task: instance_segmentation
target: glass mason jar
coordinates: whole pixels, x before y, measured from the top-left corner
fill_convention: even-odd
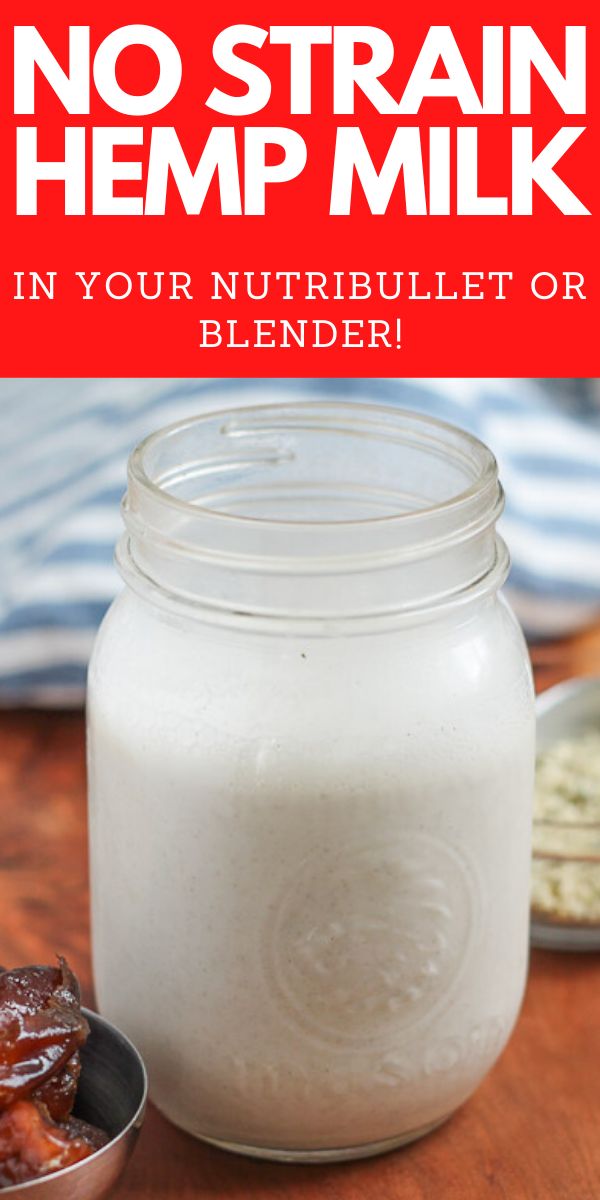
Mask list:
[[[526,975],[534,725],[531,673],[521,631],[499,591],[509,560],[494,525],[503,505],[495,461],[486,446],[456,428],[387,406],[312,402],[229,410],[181,423],[147,438],[132,454],[118,562],[127,586],[108,613],[97,639],[89,676],[89,771],[94,963],[99,1009],[135,1040],[148,1063],[153,1100],[168,1118],[194,1135],[246,1153],[289,1160],[343,1159],[375,1153],[418,1137],[446,1119],[472,1092],[506,1044],[520,1005]]]

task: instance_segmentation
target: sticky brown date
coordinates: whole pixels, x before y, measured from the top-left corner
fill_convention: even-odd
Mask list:
[[[65,960],[60,957],[57,967],[35,966],[0,971],[0,1187],[29,1180],[72,1164],[92,1153],[107,1141],[106,1135],[71,1117],[80,1073],[79,1050],[89,1034],[89,1027],[81,1012],[79,984]]]
[[[0,1117],[0,1188],[26,1182],[72,1165],[89,1156],[107,1142],[106,1136],[94,1128],[72,1118],[61,1125],[52,1121],[45,1105],[31,1100],[16,1100]]]

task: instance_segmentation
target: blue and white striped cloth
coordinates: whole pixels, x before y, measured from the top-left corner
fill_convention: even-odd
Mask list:
[[[335,396],[395,404],[444,418],[471,430],[491,446],[498,459],[508,504],[501,524],[512,555],[511,597],[526,628],[538,636],[564,632],[600,613],[600,408],[591,407],[587,415],[574,400],[570,408],[548,389],[533,381],[479,380],[27,380],[0,380],[0,542],[3,558],[0,586],[0,703],[69,704],[83,700],[86,666],[96,628],[120,583],[111,559],[120,528],[119,502],[125,487],[126,460],[131,447],[149,431],[199,411],[234,404]]]

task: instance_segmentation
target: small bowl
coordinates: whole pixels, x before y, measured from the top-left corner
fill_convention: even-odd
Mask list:
[[[538,752],[546,749],[555,741],[581,735],[592,730],[600,730],[600,677],[573,679],[549,689],[539,696],[536,703]],[[582,871],[600,885],[600,823],[536,820],[534,824],[533,852],[534,872],[541,863],[550,865],[555,873],[573,876]],[[600,917],[587,920],[576,917],[552,915],[539,908],[532,908],[531,939],[533,945],[542,948],[578,951],[600,949]]]
[[[79,1163],[31,1181],[0,1189],[0,1198],[31,1200],[101,1200],[111,1192],[122,1174],[133,1149],[144,1118],[147,1095],[147,1078],[143,1060],[131,1042],[111,1024],[96,1013],[82,1009],[90,1027],[90,1036],[81,1051],[82,1070],[73,1115],[104,1130],[111,1139],[107,1145]]]

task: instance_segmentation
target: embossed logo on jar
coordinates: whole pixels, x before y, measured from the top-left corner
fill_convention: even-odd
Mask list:
[[[426,1039],[426,1045],[411,1042],[404,1050],[387,1052],[380,1058],[374,1057],[367,1072],[362,1066],[357,1069],[357,1055],[342,1055],[335,1070],[331,1070],[331,1059],[313,1059],[308,1063],[289,1058],[273,1061],[262,1056],[256,1060],[233,1054],[227,1058],[228,1085],[234,1094],[255,1101],[257,1097],[294,1097],[298,1102],[314,1104],[316,1097],[337,1099],[348,1095],[349,1089],[355,1094],[374,1095],[377,1091],[397,1089],[404,1093],[407,1086],[469,1068],[477,1075],[486,1070],[497,1057],[505,1044],[514,1020],[514,1012],[504,1015],[492,1015],[461,1031],[441,1038]]]
[[[305,863],[293,886],[281,898],[267,932],[265,964],[275,995],[293,1021],[330,1042],[356,1045],[394,1035],[423,1021],[449,999],[474,935],[479,907],[473,874],[463,856],[438,838],[412,831],[386,845],[339,849],[333,854],[321,853]]]

